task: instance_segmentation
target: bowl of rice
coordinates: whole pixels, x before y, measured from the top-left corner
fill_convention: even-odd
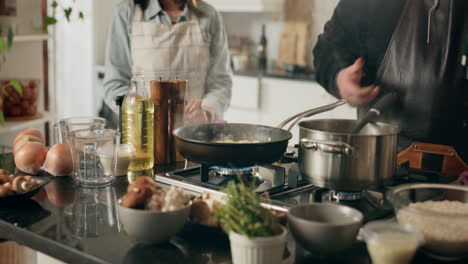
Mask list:
[[[388,191],[387,197],[394,207],[398,223],[411,225],[423,232],[425,243],[422,250],[433,257],[444,260],[452,260],[466,258],[468,257],[468,187],[454,185],[438,184],[406,184],[394,188]]]

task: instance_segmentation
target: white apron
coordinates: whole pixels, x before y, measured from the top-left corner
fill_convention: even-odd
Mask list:
[[[209,66],[209,55],[208,46],[204,40],[197,16],[192,13],[190,21],[183,22],[171,25],[143,21],[143,12],[139,5],[136,5],[132,26],[131,41],[131,53],[133,61],[133,67],[143,71],[146,77],[157,79],[161,77],[165,80],[177,80],[175,79],[187,80],[187,84],[185,100],[202,99],[205,93],[205,84],[207,73]],[[148,85],[148,93],[150,93]]]

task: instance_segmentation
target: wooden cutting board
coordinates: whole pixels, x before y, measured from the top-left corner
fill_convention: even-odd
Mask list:
[[[312,11],[312,1],[310,0],[287,0],[285,6],[285,21],[288,22],[307,22],[311,21]],[[317,0],[320,1],[328,1],[326,0]]]
[[[306,66],[308,57],[310,52],[309,47],[309,24],[301,22],[296,23],[285,23],[281,37],[280,42],[279,48],[278,61],[280,65],[287,64]]]
[[[294,23],[285,23],[281,37],[279,47],[278,61],[280,65],[285,64],[295,64],[296,52],[297,35],[294,29],[295,27]]]
[[[291,64],[295,65],[306,66],[311,52],[309,42],[310,37],[309,28],[310,30],[312,12],[311,11],[311,0],[287,0],[285,7],[285,19],[279,45],[278,65]]]

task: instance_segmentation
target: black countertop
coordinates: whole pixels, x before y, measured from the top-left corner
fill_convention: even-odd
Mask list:
[[[143,245],[131,240],[126,234],[120,224],[116,210],[117,201],[124,193],[128,184],[127,177],[118,177],[111,186],[95,189],[79,187],[71,177],[57,177],[31,199],[27,199],[19,201],[10,201],[0,200],[0,238],[14,241],[68,263],[230,263],[229,241],[227,236],[218,230],[193,225],[189,225],[169,242],[161,245]],[[304,250],[289,236],[285,263],[359,263],[370,263],[365,244],[358,242],[351,248],[331,258],[315,257],[310,255]],[[438,263],[419,253],[413,263]],[[156,174],[174,170],[178,166],[155,167]],[[466,263],[466,261],[453,263]]]

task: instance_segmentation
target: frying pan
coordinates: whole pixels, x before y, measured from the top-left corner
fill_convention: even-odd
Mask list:
[[[287,148],[288,142],[292,135],[289,131],[295,126],[300,119],[331,110],[346,103],[343,99],[331,104],[308,110],[290,117],[281,123],[278,128],[260,125],[233,123],[219,123],[184,126],[179,128],[174,131],[176,146],[181,155],[187,159],[201,164],[222,166],[227,167],[245,167],[272,163],[279,160],[283,155]],[[382,97],[383,103],[377,103],[376,106],[381,104],[383,109],[394,100],[395,95]],[[365,118],[361,121],[364,125],[375,117],[374,112],[380,114],[381,108],[370,110],[372,118]],[[288,130],[282,129],[286,124],[292,122]],[[354,130],[360,130],[363,126],[356,126]],[[226,140],[231,141],[235,141],[233,143],[221,142]],[[238,141],[251,141],[248,143],[242,143]]]
[[[181,155],[187,159],[201,164],[222,166],[236,168],[272,163],[279,160],[285,152],[289,141],[293,136],[290,132],[280,128],[258,125],[234,123],[214,123],[212,124],[206,124],[186,126],[181,127],[175,130],[174,134],[177,148]]]

